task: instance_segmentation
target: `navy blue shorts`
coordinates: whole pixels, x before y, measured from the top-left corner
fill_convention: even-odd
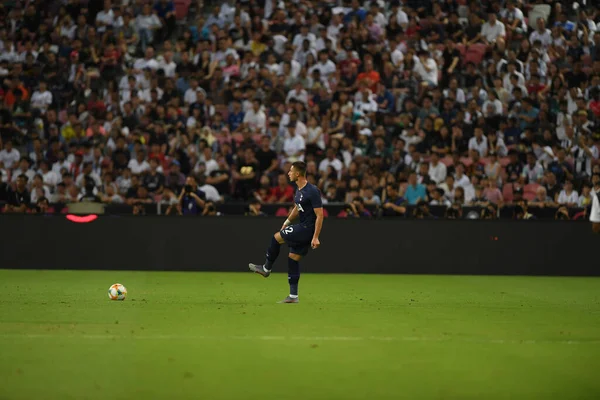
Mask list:
[[[281,236],[285,242],[290,248],[291,253],[305,256],[308,252],[311,246],[311,242],[314,234],[314,227],[308,227],[300,224],[292,225],[285,228],[280,231]]]

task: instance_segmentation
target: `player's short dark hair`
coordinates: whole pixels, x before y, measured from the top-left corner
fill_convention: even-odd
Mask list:
[[[292,166],[295,170],[297,172],[302,176],[304,176],[306,175],[307,165],[305,162],[299,161],[297,161],[293,163]]]

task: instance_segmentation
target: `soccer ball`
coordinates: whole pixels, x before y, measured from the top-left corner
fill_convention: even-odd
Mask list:
[[[126,298],[127,294],[127,289],[122,284],[118,283],[111,285],[108,291],[108,297],[112,300],[123,300]]]

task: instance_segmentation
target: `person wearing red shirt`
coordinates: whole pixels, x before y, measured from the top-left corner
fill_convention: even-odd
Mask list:
[[[373,64],[372,60],[367,60],[365,63],[365,71],[361,73],[357,76],[357,84],[364,80],[368,82],[370,89],[372,93],[377,93],[377,86],[380,80],[380,76],[378,72],[373,69]]]
[[[278,177],[278,185],[271,189],[270,196],[268,200],[269,203],[281,203],[292,202],[294,193],[292,186],[288,182],[288,180],[285,174],[280,174]]]

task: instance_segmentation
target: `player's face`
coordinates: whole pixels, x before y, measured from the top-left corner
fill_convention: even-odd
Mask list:
[[[297,181],[299,175],[293,166],[292,168],[291,166],[289,173],[288,171],[288,176],[291,182],[293,182]]]

